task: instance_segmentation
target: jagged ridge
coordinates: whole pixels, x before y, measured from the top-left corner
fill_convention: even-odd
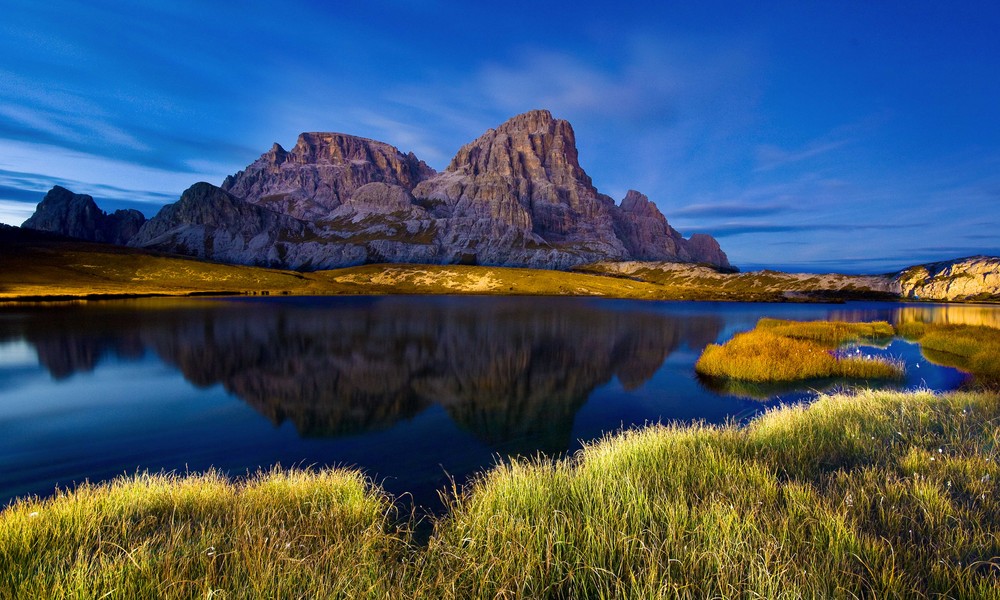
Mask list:
[[[142,213],[133,209],[121,209],[109,214],[100,209],[90,195],[76,194],[58,185],[52,188],[38,205],[34,214],[22,224],[24,228],[50,232],[89,241],[117,244],[124,244],[134,236],[146,220]]]
[[[129,241],[129,245],[180,253],[225,262],[304,269],[332,268],[369,262],[464,263],[560,269],[602,260],[664,260],[705,263],[728,269],[727,257],[712,237],[699,234],[686,241],[646,197],[632,190],[619,207],[611,198],[598,192],[580,164],[572,125],[538,109],[513,118],[461,148],[444,172],[437,173],[417,158],[385,143],[339,133],[302,133],[291,152],[276,144],[247,168],[226,179],[220,189],[205,183],[194,186],[181,197],[182,209],[163,210]]]

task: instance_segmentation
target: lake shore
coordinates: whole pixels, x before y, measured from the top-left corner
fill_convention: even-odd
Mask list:
[[[821,397],[810,406],[775,409],[745,426],[654,426],[605,437],[567,460],[537,459],[498,466],[477,477],[467,489],[444,490],[448,513],[430,518],[434,531],[425,542],[414,536],[418,520],[372,483],[352,471],[280,471],[232,484],[217,474],[177,476],[133,476],[106,485],[86,485],[45,500],[20,500],[0,513],[0,597],[50,597],[54,595],[187,597],[221,592],[235,598],[309,596],[484,598],[505,595],[540,597],[688,597],[756,595],[765,597],[894,596],[990,597],[995,591],[1000,481],[996,443],[1000,395],[993,393],[864,392]]]

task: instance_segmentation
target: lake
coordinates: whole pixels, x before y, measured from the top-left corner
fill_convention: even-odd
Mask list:
[[[350,466],[362,469],[392,494],[410,493],[417,504],[432,506],[451,476],[458,482],[508,456],[565,453],[609,432],[654,422],[745,420],[777,404],[808,400],[822,381],[791,389],[763,390],[754,397],[731,395],[694,375],[693,366],[703,347],[749,329],[763,316],[801,320],[814,319],[916,321],[1000,325],[1000,306],[858,302],[845,304],[785,304],[654,302],[576,298],[388,297],[153,299],[0,308],[0,506],[25,493],[44,495],[84,480],[99,481],[142,470],[198,471],[214,467],[236,476],[272,466]],[[926,362],[915,345],[896,340],[887,348],[862,350],[903,358],[908,366],[903,388],[957,389],[968,379],[963,373]]]

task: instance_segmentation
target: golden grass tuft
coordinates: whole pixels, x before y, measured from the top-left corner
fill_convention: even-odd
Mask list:
[[[1000,388],[1000,330],[991,327],[971,325],[944,325],[913,322],[899,326],[900,335],[919,342],[925,356],[933,362],[947,366],[951,366],[973,374],[979,383],[993,389]]]
[[[723,345],[710,344],[696,363],[695,370],[705,376],[760,383],[778,382],[825,378],[880,379],[900,378],[903,374],[903,366],[896,362],[878,358],[853,357],[838,357],[830,350],[844,343],[883,340],[891,336],[894,330],[888,323],[802,322],[761,319],[754,330],[738,334]]]
[[[313,472],[276,470],[233,484],[216,472],[186,476],[141,474],[98,486],[86,484],[46,500],[23,499],[4,510],[0,519],[0,598],[177,598],[222,596],[227,598],[304,597],[321,588],[332,595],[364,596],[377,592],[385,595],[393,582],[382,572],[364,567],[382,564],[405,545],[406,533],[389,527],[394,519],[390,500],[355,472],[336,470]]]

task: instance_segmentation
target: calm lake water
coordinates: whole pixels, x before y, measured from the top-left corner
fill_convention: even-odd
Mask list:
[[[562,298],[405,297],[356,298],[262,298],[135,300],[0,310],[0,505],[24,494],[50,495],[55,487],[145,470],[195,471],[215,467],[237,476],[277,464],[358,466],[394,494],[411,493],[417,503],[431,506],[451,475],[459,481],[507,456],[564,453],[608,432],[652,422],[746,419],[777,404],[813,398],[811,389],[758,391],[759,398],[738,397],[699,381],[692,368],[703,347],[753,327],[761,316],[804,320],[819,319],[951,322],[1000,326],[1000,307],[861,303],[825,305],[652,302]],[[967,379],[961,372],[928,364],[913,345],[898,340],[885,349],[862,350],[904,358],[909,366],[904,388],[956,389]]]

